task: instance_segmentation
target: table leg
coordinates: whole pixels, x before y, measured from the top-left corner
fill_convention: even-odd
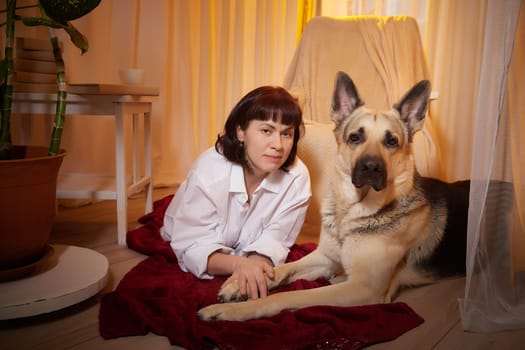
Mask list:
[[[144,113],[144,160],[145,172],[144,176],[150,179],[146,188],[146,196],[145,213],[149,213],[153,210],[153,206],[152,191],[153,187],[152,170],[152,156],[151,133],[151,122],[150,111]]]
[[[126,156],[125,133],[124,108],[122,104],[118,103],[116,106],[115,122],[116,142],[115,146],[116,152],[116,190],[117,212],[117,243],[120,245],[126,245],[127,221],[127,195],[126,172]]]

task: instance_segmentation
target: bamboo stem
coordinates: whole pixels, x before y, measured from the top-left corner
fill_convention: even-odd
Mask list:
[[[9,159],[11,152],[11,144],[10,121],[12,101],[12,86],[14,70],[13,59],[14,34],[15,30],[15,20],[16,0],[8,0],[7,4],[6,27],[5,59],[6,63],[6,74],[3,89],[6,89],[2,92],[1,111],[0,142],[0,159]]]
[[[49,30],[53,52],[57,69],[56,78],[57,76],[57,100],[54,123],[50,144],[49,155],[55,155],[59,153],[61,140],[65,118],[65,112],[67,103],[67,85],[65,79],[65,66],[60,48],[58,40],[53,29],[49,27]]]

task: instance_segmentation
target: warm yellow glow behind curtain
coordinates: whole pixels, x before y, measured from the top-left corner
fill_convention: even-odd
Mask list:
[[[296,36],[296,40],[298,43],[300,39],[306,25],[310,19],[316,15],[316,8],[317,0],[299,0],[297,5],[298,9],[297,30]]]

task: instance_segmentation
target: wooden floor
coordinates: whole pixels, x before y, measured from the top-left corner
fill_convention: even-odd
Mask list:
[[[367,349],[376,350],[416,349],[465,350],[477,349],[518,350],[525,350],[525,330],[487,334],[467,333],[462,330],[457,302],[457,298],[462,296],[464,285],[464,279],[453,279],[430,286],[404,291],[398,299],[407,303],[425,319],[424,323],[393,341],[372,346]],[[124,349],[128,350],[149,349],[181,349],[170,345],[166,338],[150,334],[145,336],[121,338],[107,341],[99,337],[98,324],[99,295],[77,305],[48,314],[21,319],[0,322],[0,349],[9,350],[39,349],[46,350],[75,349]],[[143,259],[142,255],[116,244],[116,206],[114,201],[104,201],[76,208],[59,208],[50,243],[75,245],[93,249],[105,255],[110,263],[110,276],[107,286],[101,293],[113,290],[125,273]],[[143,198],[130,199],[129,212],[129,229],[138,226],[136,220],[144,211]],[[158,199],[174,192],[173,188],[155,189],[154,199]],[[316,237],[303,235],[298,239],[302,242],[316,241]]]

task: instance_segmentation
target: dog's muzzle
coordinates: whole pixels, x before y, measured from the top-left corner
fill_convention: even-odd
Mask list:
[[[379,191],[383,190],[386,186],[387,175],[385,162],[381,157],[368,155],[359,158],[352,172],[352,182],[355,187],[360,188],[363,186],[368,185],[372,186],[374,190]]]

